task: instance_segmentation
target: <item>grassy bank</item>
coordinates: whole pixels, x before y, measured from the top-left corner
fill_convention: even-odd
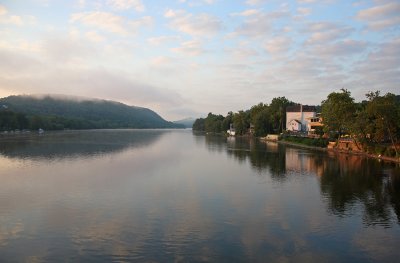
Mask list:
[[[298,144],[314,147],[317,147],[326,148],[328,144],[328,140],[326,139],[321,138],[317,138],[299,137],[288,136],[282,138],[281,141]]]

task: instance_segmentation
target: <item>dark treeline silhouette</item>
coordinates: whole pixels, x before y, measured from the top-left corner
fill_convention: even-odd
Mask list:
[[[73,129],[89,129],[112,128],[183,128],[183,125],[176,124],[166,121],[155,112],[145,108],[129,106],[121,103],[110,101],[86,99],[76,99],[46,96],[39,98],[28,96],[10,96],[5,98],[0,99],[0,130],[5,131],[19,129],[38,129],[40,128],[48,130]]]

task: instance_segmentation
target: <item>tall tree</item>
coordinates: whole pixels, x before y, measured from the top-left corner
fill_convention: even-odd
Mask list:
[[[248,115],[247,113],[241,110],[233,115],[233,122],[236,133],[236,134],[241,135],[245,134],[247,131],[249,127],[249,120]]]
[[[290,101],[285,97],[276,97],[278,98],[273,98],[270,105],[269,104],[271,114],[270,117],[272,125],[273,130],[277,133],[283,132],[283,131],[286,127],[285,128],[286,122],[286,107],[292,105],[294,105],[294,102]]]
[[[351,131],[352,124],[354,117],[356,106],[349,90],[341,89],[341,92],[333,92],[328,95],[327,99],[322,102],[321,108],[325,132],[332,132],[337,133],[339,137],[343,134]]]
[[[272,127],[270,119],[270,111],[268,107],[265,107],[264,109],[256,114],[253,121],[254,126],[254,130],[255,136],[265,136],[269,133],[273,132],[272,129]]]
[[[398,119],[400,118],[399,111],[400,107],[400,103],[396,100],[396,96],[394,94],[388,93],[384,96],[380,96],[380,91],[372,92],[365,94],[369,100],[366,107],[366,113],[369,115],[370,123],[373,127],[373,132],[371,135],[375,142],[379,142],[383,141],[387,138],[389,138],[397,154],[396,144],[400,130]]]

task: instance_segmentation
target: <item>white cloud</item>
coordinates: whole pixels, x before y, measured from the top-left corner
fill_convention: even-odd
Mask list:
[[[315,0],[298,0],[296,1],[300,4],[308,4],[318,2]]]
[[[4,17],[0,17],[0,23],[5,24],[11,24],[20,26],[23,25],[23,21],[21,17],[20,16],[12,15],[10,16]]]
[[[117,10],[127,10],[132,8],[139,12],[141,12],[145,11],[145,7],[142,2],[141,0],[108,0],[108,4],[113,8]]]
[[[105,38],[97,33],[96,31],[89,31],[85,34],[88,39],[94,42],[100,42],[104,41]]]
[[[373,90],[385,90],[392,89],[391,92],[398,93],[398,83],[400,83],[400,69],[399,65],[400,57],[400,38],[393,39],[378,45],[375,49],[375,51],[370,53],[365,60],[356,65],[353,74],[358,77],[359,80],[354,83],[355,86],[362,88],[366,91]]]
[[[214,35],[218,33],[222,28],[222,22],[218,18],[208,14],[202,13],[203,14],[194,15],[183,10],[172,10],[170,9],[165,12],[164,17],[171,19],[170,26],[175,30],[194,36],[202,36],[209,37]]]
[[[192,41],[188,41],[181,43],[181,46],[177,48],[173,48],[172,51],[184,54],[185,55],[196,56],[201,54],[205,52],[205,50],[202,46],[201,42],[197,40],[190,40]]]
[[[177,41],[179,41],[181,38],[178,36],[161,36],[157,37],[154,37],[147,39],[147,42],[152,45],[157,46],[162,45],[166,43]]]
[[[268,41],[267,42],[265,46],[266,50],[272,55],[276,55],[284,53],[286,53],[289,49],[291,45],[292,41],[290,38],[282,36],[278,36],[280,37],[276,37]]]
[[[116,15],[108,12],[103,12],[96,11],[92,12],[84,12],[72,14],[70,20],[71,23],[79,22],[87,26],[94,27],[99,29],[117,34],[123,35],[127,35],[136,33],[139,28],[145,26],[149,26],[152,22],[152,18],[147,16],[140,19],[134,20],[129,20],[121,16]]]
[[[269,0],[247,0],[245,3],[249,5],[258,5],[266,2]]]
[[[203,4],[207,4],[209,5],[213,4],[218,0],[179,0],[180,3],[186,3],[190,6],[199,6]]]
[[[156,57],[152,59],[151,60],[151,65],[158,67],[161,66],[165,66],[173,64],[175,60],[169,57],[163,56],[158,56],[160,57]]]
[[[309,24],[305,31],[307,33],[311,34],[310,38],[307,40],[307,44],[311,44],[326,43],[346,38],[355,30],[349,26],[336,24],[329,22],[315,22]]]
[[[357,20],[365,21],[369,29],[376,30],[381,30],[386,28],[395,27],[399,27],[400,23],[400,2],[391,2],[366,9],[359,11],[356,16]]]
[[[75,5],[79,8],[83,9],[84,7],[85,9],[86,4],[86,0],[77,0]]]
[[[251,47],[245,45],[241,45],[233,48],[226,49],[226,53],[227,52],[236,58],[240,60],[249,59],[253,57],[259,56],[259,52],[255,49]]]
[[[312,9],[310,8],[298,8],[297,11],[297,13],[303,16],[307,16],[311,14],[312,13]]]
[[[260,13],[260,10],[256,9],[247,9],[249,10],[245,10],[239,13],[234,13],[230,15],[234,16],[242,16],[244,17],[256,15]]]
[[[43,63],[29,52],[29,50],[23,50],[12,47],[7,47],[3,45],[0,45],[0,87],[4,88],[8,88],[12,89],[12,86],[8,85],[6,81],[11,78],[23,78],[27,76],[34,75],[40,75],[43,71]]]
[[[258,12],[250,11],[241,25],[234,31],[234,35],[237,35],[249,37],[263,37],[267,36],[272,33],[273,29],[273,24],[276,20],[281,18],[288,17],[289,13],[286,11],[264,12]],[[245,12],[241,15],[246,14]]]
[[[10,24],[20,26],[24,24],[24,23],[21,17],[16,15],[7,15],[8,11],[5,6],[0,5],[0,24]]]
[[[369,19],[384,18],[388,16],[394,15],[398,15],[400,12],[400,3],[398,2],[391,2],[389,3],[362,10],[357,14],[357,18],[367,20]]]
[[[96,46],[92,45],[90,42],[84,41],[77,35],[64,36],[62,35],[54,35],[47,38],[43,41],[43,52],[42,54],[44,58],[48,58],[48,61],[55,64],[62,63],[66,65],[66,66],[71,65],[74,67],[78,67],[86,64],[93,58],[98,54],[98,50]]]
[[[350,58],[351,60],[352,56],[351,55],[364,52],[367,47],[368,47],[368,43],[363,41],[358,41],[349,39],[345,39],[332,44],[323,44],[316,46],[312,47],[315,54],[319,57],[325,57],[328,59],[343,57]]]
[[[0,5],[0,16],[4,15],[8,12],[6,8],[2,5]]]

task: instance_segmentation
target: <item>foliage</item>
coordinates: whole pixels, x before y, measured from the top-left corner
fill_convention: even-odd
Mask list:
[[[224,119],[225,118],[221,115],[215,115],[211,113],[210,112],[205,120],[205,131],[207,132],[211,132],[218,133],[222,132],[222,123]]]
[[[345,132],[352,135],[357,141],[362,144],[364,149],[368,152],[374,154],[380,154],[393,157],[399,154],[397,147],[400,135],[400,97],[390,93],[381,96],[379,91],[366,93],[367,100],[360,103],[355,103],[348,90],[342,90],[341,94],[334,92],[329,95],[327,100],[323,101],[322,106],[323,121],[325,125],[325,131],[334,132],[338,132],[338,137]],[[392,146],[384,145],[388,143]]]
[[[116,102],[102,100],[76,99],[56,98],[48,96],[41,98],[37,98],[29,96],[12,96],[0,99],[0,105],[6,105],[8,111],[22,114],[26,117],[25,121],[20,115],[19,123],[25,123],[22,126],[34,129],[38,128],[49,129],[82,129],[105,128],[183,128],[183,126],[166,121],[153,111],[145,108],[135,107]],[[26,125],[26,119],[29,119],[29,125]],[[4,130],[7,127],[0,126]]]
[[[254,127],[254,131],[256,136],[260,136],[261,137],[265,136],[269,133],[273,132],[272,127],[272,125],[270,121],[270,111],[268,108],[264,108],[264,109],[257,113],[254,117],[254,122],[253,120]]]
[[[351,94],[348,90],[342,89],[341,92],[333,92],[329,94],[327,99],[322,102],[321,109],[323,118],[324,126],[324,130],[327,132],[335,132],[339,134],[339,136],[351,130],[351,126],[354,119],[354,115],[356,107],[354,100],[351,96]]]
[[[239,112],[234,114],[233,117],[233,125],[235,128],[236,134],[240,135],[244,135],[248,130],[248,129],[250,126],[250,115],[247,113],[243,111],[239,111]]]
[[[331,138],[339,139],[343,135],[347,134],[356,139],[356,144],[361,143],[362,148],[371,153],[389,156],[399,156],[398,144],[400,136],[400,97],[390,93],[381,96],[379,91],[371,92],[366,95],[368,100],[360,103],[356,103],[348,90],[342,89],[338,92],[333,92],[328,95],[327,99],[323,101],[321,107],[317,106],[321,111],[324,127],[317,127],[315,133],[321,137],[326,133]],[[249,133],[250,127],[255,136],[261,137],[273,133],[279,133],[285,129],[286,117],[286,107],[295,104],[284,97],[273,98],[270,104],[259,103],[253,106],[247,111],[229,112],[226,117],[210,113],[205,119],[196,119],[192,129],[210,132],[224,132],[229,129],[230,125],[234,127],[237,135],[243,135]],[[286,140],[311,146],[326,147],[329,142],[325,139],[316,139],[300,137],[287,137]]]
[[[284,125],[286,122],[286,113],[285,115],[286,106],[295,104],[284,97],[279,97],[273,99],[270,105],[262,103],[252,106],[249,110],[245,111],[241,110],[236,113],[229,112],[226,117],[209,113],[205,119],[201,118],[196,120],[193,126],[193,130],[211,132],[224,132],[231,128],[231,124],[235,129],[237,135],[246,135],[249,131],[250,127],[254,128],[254,136],[265,136],[270,133],[276,133],[284,130]]]
[[[25,114],[13,112],[14,111],[4,110],[0,110],[0,130],[3,131],[16,130],[16,129],[20,130],[29,128],[29,121],[25,115]]]
[[[198,118],[198,120],[197,118],[193,124],[192,129],[198,131],[205,131],[205,119],[203,118]]]
[[[272,130],[273,129],[275,133],[280,133],[284,131],[285,130],[286,118],[286,110],[287,106],[290,106],[295,104],[295,103],[288,100],[287,98],[283,97],[279,97],[277,98],[273,98],[270,105],[269,104],[269,109],[271,113],[270,118],[272,126]]]

